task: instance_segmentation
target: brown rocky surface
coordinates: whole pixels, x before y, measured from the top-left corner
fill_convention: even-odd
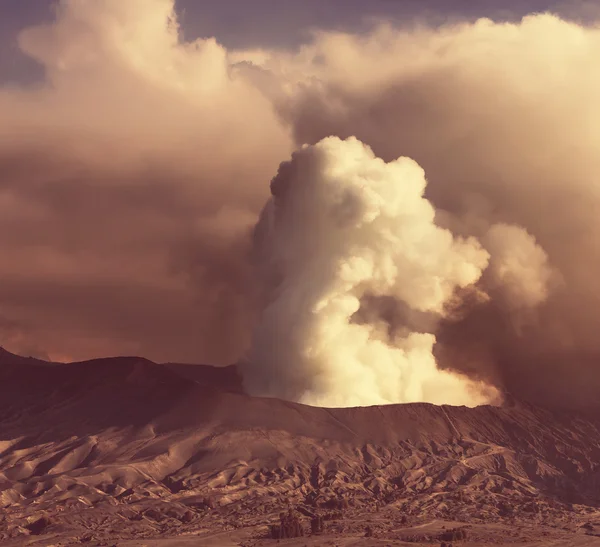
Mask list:
[[[235,367],[220,369],[189,365],[159,365],[140,358],[115,358],[63,365],[16,357],[2,350],[0,360],[0,544],[9,545],[229,546],[304,545],[310,546],[463,545],[600,545],[600,416],[541,408],[513,401],[500,408],[440,407],[424,404],[346,409],[314,408],[273,399],[252,398],[243,394]]]

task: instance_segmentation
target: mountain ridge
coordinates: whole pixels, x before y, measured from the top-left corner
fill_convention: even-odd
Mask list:
[[[150,509],[160,516],[176,509],[197,526],[224,526],[232,519],[222,514],[244,514],[256,527],[272,518],[256,512],[257,502],[275,514],[291,502],[309,512],[322,511],[344,501],[359,512],[383,506],[414,518],[476,523],[480,520],[502,524],[521,510],[533,524],[551,519],[576,519],[600,506],[600,417],[579,412],[544,408],[510,399],[501,407],[484,406],[475,408],[415,404],[325,409],[274,399],[252,397],[243,393],[236,368],[216,369],[201,365],[158,364],[142,358],[124,357],[50,366],[11,358],[4,362],[0,353],[0,503],[6,514],[5,539],[18,539],[24,521],[41,512],[71,533],[90,528],[89,524],[77,524],[84,506],[103,514],[111,534],[129,535],[118,523],[128,511],[144,516]],[[134,537],[151,537],[151,523],[163,521],[147,517]],[[176,518],[168,533],[184,525]]]

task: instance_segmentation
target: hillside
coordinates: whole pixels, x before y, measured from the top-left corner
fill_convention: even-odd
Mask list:
[[[259,543],[268,525],[279,521],[279,512],[292,504],[308,523],[317,513],[329,518],[327,531],[335,537],[363,537],[369,518],[375,536],[400,546],[405,539],[423,540],[443,533],[440,526],[470,526],[471,541],[491,541],[494,537],[535,538],[541,529],[549,537],[596,541],[594,522],[600,501],[600,417],[546,409],[513,400],[502,407],[439,407],[427,404],[341,409],[315,408],[273,399],[252,398],[243,393],[235,366],[220,369],[198,365],[158,364],[132,356],[68,364],[54,364],[13,356],[4,350],[0,355],[0,504],[3,508],[0,533],[7,545],[48,544],[68,537],[100,542],[146,538],[204,537],[204,545],[218,533]],[[40,534],[32,534],[26,525],[43,517]]]

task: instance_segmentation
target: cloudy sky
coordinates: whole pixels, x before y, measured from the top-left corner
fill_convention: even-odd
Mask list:
[[[364,322],[369,332],[387,332],[386,346],[405,355],[409,331],[421,341],[430,371],[438,364],[513,391],[526,388],[529,394],[598,392],[600,306],[598,234],[600,230],[599,80],[600,34],[596,2],[551,2],[547,0],[234,0],[1,0],[0,13],[0,344],[13,351],[69,361],[124,353],[141,355],[160,361],[231,363],[248,354],[260,330],[260,355],[275,355],[268,344],[281,344],[273,332],[299,333],[278,355],[296,344],[299,350],[262,370],[267,393],[276,376],[286,384],[274,393],[298,399],[297,385],[328,391],[300,372],[320,370],[316,363],[298,358],[303,347],[314,353],[337,328],[316,313],[325,294],[340,295],[322,272],[340,272],[362,243],[367,263],[374,255],[363,239],[343,247],[334,237],[332,250],[348,252],[313,278],[291,270],[296,286],[280,266],[295,255],[291,239],[272,237],[258,245],[255,227],[270,196],[269,183],[296,148],[329,137],[356,137],[387,163],[405,155],[415,161],[414,200],[426,192],[416,230],[434,231],[424,255],[416,240],[410,269],[402,252],[382,284],[364,291],[377,272],[360,283],[360,314],[341,321],[344,327]],[[383,245],[391,232],[405,241],[401,211],[370,239]],[[280,297],[279,285],[291,290],[276,311],[270,330],[261,321],[267,299]],[[294,214],[278,225],[309,234],[314,219]],[[315,171],[311,154],[296,169],[326,184],[331,173]],[[387,388],[398,367],[379,375],[357,360],[372,381]],[[305,302],[308,286],[317,302],[299,324],[295,302]],[[343,365],[335,373],[325,368],[316,375],[334,385]],[[382,163],[363,151],[365,174]],[[390,175],[390,188],[401,191],[408,182]],[[276,369],[282,362],[298,364],[283,375]],[[301,189],[291,211],[308,196]],[[344,154],[331,153],[331,161],[344,163]],[[317,229],[314,244],[328,241]],[[398,377],[399,394],[408,384]],[[312,263],[310,252],[298,267]],[[381,190],[393,203],[395,193]],[[392,251],[379,254],[384,264]]]
[[[438,23],[456,18],[491,17],[497,20],[514,20],[528,13],[549,10],[575,17],[585,17],[594,11],[594,1],[563,2],[551,0],[345,0],[176,0],[179,20],[186,40],[206,36],[215,36],[228,47],[284,46],[297,45],[304,41],[311,30],[321,28],[355,30],[367,27],[377,19],[406,23],[419,18]],[[20,52],[17,43],[18,34],[24,27],[53,19],[56,0],[3,0],[0,6],[0,79],[4,81],[28,81],[39,78],[39,67]]]

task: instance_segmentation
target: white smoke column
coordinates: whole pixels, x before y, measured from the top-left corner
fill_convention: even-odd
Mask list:
[[[344,141],[330,136],[314,146],[305,146],[281,166],[271,185],[273,196],[264,211],[256,236],[256,251],[260,274],[267,290],[267,301],[244,372],[247,389],[253,394],[280,397],[318,406],[351,406],[421,401],[425,402],[476,405],[495,400],[496,391],[459,375],[438,369],[432,351],[436,340],[433,334],[414,332],[393,340],[377,325],[352,322],[364,296],[393,296],[414,310],[441,314],[457,288],[473,285],[480,277],[490,257],[475,239],[460,239],[434,224],[435,210],[423,196],[426,184],[423,170],[412,159],[400,158],[388,164],[374,155],[370,148],[353,137]]]

